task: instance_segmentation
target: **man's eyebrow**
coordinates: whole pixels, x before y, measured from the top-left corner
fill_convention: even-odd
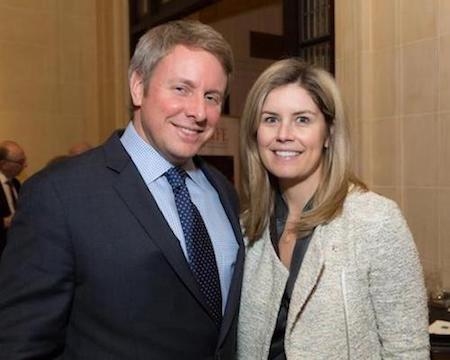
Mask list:
[[[222,91],[214,89],[210,90],[208,90],[204,93],[209,94],[216,94],[220,96],[221,97],[225,96],[224,95],[224,93]]]
[[[194,82],[188,79],[184,78],[175,78],[170,81],[175,84],[177,83],[181,83],[186,85],[194,89],[196,88],[196,86]],[[216,94],[220,96],[222,98],[224,98],[225,92],[225,90],[213,89],[207,89],[205,92],[205,94]]]

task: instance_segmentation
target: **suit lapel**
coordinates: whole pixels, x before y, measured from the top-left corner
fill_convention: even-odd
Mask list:
[[[0,182],[0,214],[2,217],[6,217],[10,215],[11,214],[9,206],[7,200],[6,195],[4,192],[2,184]]]
[[[175,236],[137,170],[119,140],[121,133],[116,133],[105,143],[105,158],[107,167],[118,175],[114,187],[120,197],[139,222],[153,242],[159,247],[171,266],[193,295],[209,314],[209,309],[192,274],[178,240]],[[239,248],[232,280],[218,343],[219,347],[229,330],[237,311],[241,289],[244,255],[244,250],[240,226],[236,212],[228,192],[217,180],[215,175],[200,161],[199,165],[207,178],[217,191],[222,204],[232,226]]]
[[[120,143],[118,135],[114,135],[105,145],[105,152],[107,167],[111,170],[117,173],[117,180],[114,185],[114,187],[120,197],[139,222],[153,242],[158,246],[171,266],[194,296],[207,310],[207,306],[191,272],[178,240],[175,236],[141,177],[137,169]]]
[[[304,258],[295,284],[291,298],[291,303],[289,307],[288,323],[286,329],[287,333],[291,333],[295,322],[317,284],[324,269],[324,261],[322,241],[322,232],[323,228],[320,226],[316,228]]]
[[[14,178],[12,179],[13,185],[17,193],[19,193],[21,187],[21,183],[20,182],[17,178]]]
[[[218,182],[212,171],[201,159],[195,158],[196,164],[200,167],[210,183],[211,183],[218,193],[220,200],[234,231],[235,238],[238,243],[239,247],[232,279],[230,286],[228,297],[222,324],[218,344],[220,346],[228,332],[235,316],[239,305],[242,281],[244,258],[244,247],[240,225],[238,217],[236,214],[237,210],[231,201],[229,192]]]

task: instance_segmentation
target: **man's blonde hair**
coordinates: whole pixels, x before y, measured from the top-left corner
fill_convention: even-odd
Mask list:
[[[129,80],[134,72],[138,74],[143,81],[144,87],[144,93],[146,94],[152,73],[159,61],[163,58],[177,45],[182,45],[193,48],[202,49],[214,55],[220,62],[228,79],[228,83],[233,70],[233,54],[230,46],[220,33],[219,33],[210,26],[197,21],[181,20],[166,23],[155,27],[151,29],[141,37],[137,45],[129,66],[128,74]]]

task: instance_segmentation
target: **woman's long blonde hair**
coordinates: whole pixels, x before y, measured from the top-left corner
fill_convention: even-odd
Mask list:
[[[340,92],[333,78],[327,71],[295,58],[290,58],[274,63],[261,74],[252,87],[248,95],[241,120],[240,150],[241,154],[241,181],[242,219],[245,235],[251,243],[258,240],[267,226],[274,207],[274,199],[278,186],[276,178],[268,173],[260,158],[256,139],[263,105],[267,96],[272,90],[281,86],[294,83],[307,91],[324,116],[327,125],[329,137],[329,146],[324,150],[322,179],[312,199],[312,209],[303,213],[296,226],[299,237],[308,234],[318,225],[328,222],[337,216],[341,211],[350,185],[355,184],[360,190],[366,190],[366,186],[355,176],[351,170],[349,130],[345,117]]]

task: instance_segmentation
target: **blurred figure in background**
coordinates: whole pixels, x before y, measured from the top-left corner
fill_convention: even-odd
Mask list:
[[[68,149],[67,154],[57,155],[53,157],[49,160],[45,166],[48,166],[56,164],[71,158],[72,157],[83,153],[93,148],[91,144],[85,141],[80,141],[82,142],[76,143],[73,145]]]
[[[92,149],[92,145],[89,143],[85,141],[82,141],[73,145],[69,148],[68,153],[69,156],[73,156],[78,155]]]
[[[50,159],[45,166],[50,166],[59,163],[68,159],[72,157],[69,155],[57,155]]]
[[[17,177],[27,165],[26,161],[26,157],[24,152],[20,145],[13,141],[8,140],[0,143],[0,180],[1,184],[0,191],[0,213],[1,217],[0,226],[0,257],[6,244],[6,234],[16,209],[16,203],[20,187],[20,183]]]

